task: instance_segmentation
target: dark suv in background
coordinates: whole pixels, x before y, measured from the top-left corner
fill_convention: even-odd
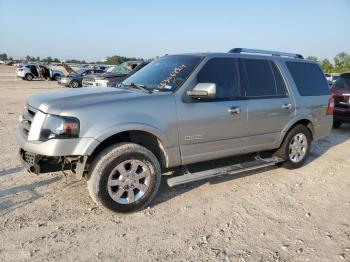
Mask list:
[[[62,77],[58,82],[59,84],[64,86],[73,88],[77,88],[82,86],[82,80],[84,76],[95,74],[101,74],[105,72],[104,70],[98,69],[81,69],[71,73],[65,77]]]
[[[333,126],[334,128],[338,128],[340,127],[342,123],[350,123],[350,71],[349,73],[345,73],[341,74],[332,87],[332,92],[334,99],[335,103],[334,114]]]
[[[128,61],[116,66],[111,70],[101,74],[90,75],[83,77],[82,84],[85,87],[91,86],[98,87],[116,87],[118,83],[122,82],[124,80],[128,77],[135,73],[149,63],[145,61]]]

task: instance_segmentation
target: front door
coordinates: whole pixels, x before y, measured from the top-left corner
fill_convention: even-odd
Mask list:
[[[182,163],[186,164],[233,155],[233,154],[242,153],[246,144],[245,137],[246,133],[247,109],[247,101],[240,99],[241,92],[238,86],[238,79],[237,62],[235,58],[225,58],[214,58],[207,61],[197,75],[194,85],[198,83],[214,83],[217,85],[215,98],[204,100],[199,100],[191,99],[185,102],[179,98],[178,103],[179,139]]]

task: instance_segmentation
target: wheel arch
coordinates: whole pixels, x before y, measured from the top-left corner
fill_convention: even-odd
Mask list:
[[[145,147],[149,150],[155,155],[159,162],[162,169],[168,167],[169,163],[169,158],[162,141],[157,135],[151,132],[143,130],[126,130],[128,131],[123,131],[112,134],[104,138],[88,157],[87,164],[91,163],[96,156],[106,148],[114,144],[125,142],[135,143]]]
[[[295,127],[296,126],[301,124],[302,125],[306,126],[310,132],[312,141],[314,139],[315,131],[313,122],[310,119],[306,118],[301,118],[291,123],[287,126],[283,132],[283,133],[279,142],[279,147],[280,147],[289,131]]]

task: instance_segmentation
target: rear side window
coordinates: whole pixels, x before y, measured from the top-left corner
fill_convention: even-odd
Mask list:
[[[285,62],[293,78],[299,92],[300,96],[310,96],[329,95],[330,91],[326,80],[322,71],[318,65],[310,63],[292,62]]]
[[[227,99],[240,96],[240,93],[237,87],[238,78],[237,77],[237,70],[236,59],[230,58],[213,58],[207,62],[197,75],[197,83],[214,83],[217,85],[216,90],[216,97],[222,99]]]
[[[282,96],[287,94],[286,87],[280,72],[276,65],[272,62],[267,60],[247,59],[240,59],[240,79],[241,85],[244,89],[247,97],[267,97]]]

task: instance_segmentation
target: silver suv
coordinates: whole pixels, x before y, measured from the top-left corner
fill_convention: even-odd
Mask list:
[[[172,186],[227,173],[235,173],[276,164],[291,169],[301,167],[309,154],[312,141],[329,135],[332,126],[334,102],[331,97],[327,82],[318,64],[304,60],[301,55],[277,52],[236,48],[226,53],[202,53],[164,56],[152,62],[125,80],[116,88],[83,88],[36,95],[29,98],[21,116],[18,132],[18,140],[22,162],[31,173],[41,173],[71,170],[79,177],[86,177],[91,198],[103,209],[116,212],[128,212],[137,210],[148,205],[158,191],[162,172],[179,166],[184,174],[166,180]],[[257,156],[254,161],[216,169],[194,172],[190,170],[193,163],[255,152],[270,153],[268,157]]]
[[[64,73],[61,71],[48,68],[46,65],[36,64],[24,64],[22,65],[16,69],[16,74],[18,78],[23,78],[21,79],[30,81],[37,78],[40,78],[40,72],[43,68],[44,73],[44,77],[47,79],[51,79],[52,80],[57,81],[62,77],[64,76]]]

